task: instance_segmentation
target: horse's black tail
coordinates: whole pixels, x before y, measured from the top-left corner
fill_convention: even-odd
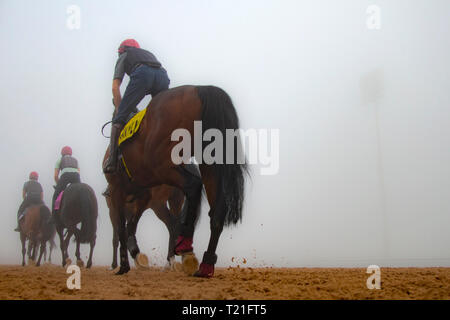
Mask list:
[[[84,187],[80,189],[80,201],[81,219],[80,242],[83,243],[89,243],[96,239],[97,221],[97,216],[98,212],[97,202],[94,191],[87,185],[83,183]]]
[[[242,219],[242,212],[244,196],[244,178],[248,170],[239,134],[239,121],[238,116],[231,99],[225,91],[215,86],[197,86],[198,94],[202,104],[202,129],[203,133],[209,129],[216,129],[221,132],[223,139],[223,145],[224,149],[221,156],[217,154],[213,155],[218,161],[210,165],[206,164],[204,166],[205,170],[212,172],[217,184],[217,188],[216,193],[217,197],[216,202],[223,210],[215,210],[213,218],[218,222],[226,225],[235,224]],[[232,129],[237,134],[233,135],[227,134],[227,129]],[[234,146],[233,150],[229,150],[226,146]],[[204,143],[202,150],[204,150],[206,144]]]

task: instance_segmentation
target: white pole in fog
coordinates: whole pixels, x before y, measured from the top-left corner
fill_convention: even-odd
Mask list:
[[[383,249],[384,258],[387,259],[390,257],[390,249],[387,212],[386,195],[382,150],[380,120],[380,102],[382,94],[382,69],[376,69],[362,76],[360,84],[361,84],[361,91],[364,104],[368,106],[369,110],[373,110],[374,114],[375,122],[376,146],[376,151],[377,157],[376,161],[378,182],[378,190],[380,206],[380,212],[382,216],[382,229]]]

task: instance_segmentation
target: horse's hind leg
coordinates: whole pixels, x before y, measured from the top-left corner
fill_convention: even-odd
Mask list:
[[[183,270],[186,274],[191,275],[198,269],[198,262],[193,253],[193,237],[195,229],[195,225],[199,214],[202,187],[203,185],[200,175],[197,169],[194,165],[185,165],[185,167],[177,167],[182,183],[182,190],[184,191],[186,198],[182,211],[180,233],[176,242],[175,249],[175,254],[182,255],[183,263]]]
[[[64,254],[63,261],[63,265],[64,267],[67,263],[68,264],[70,265],[72,261],[71,260],[69,257],[68,251],[68,247],[70,242],[70,238],[72,237],[73,233],[73,231],[69,229],[68,229],[66,237],[63,242],[63,250]]]
[[[227,210],[222,195],[216,192],[217,188],[216,180],[205,171],[207,170],[203,170],[202,173],[203,180],[205,187],[210,208],[209,214],[210,220],[210,238],[207,251],[204,253],[203,258],[198,271],[193,275],[199,277],[204,277],[208,278],[213,276],[214,272],[214,265],[216,264],[217,258],[216,251],[219,239],[223,229],[224,221],[217,218],[223,216],[214,212],[217,210]]]
[[[87,263],[86,268],[90,268],[92,265],[92,260],[93,252],[96,242],[95,237],[94,240],[91,240],[90,245],[90,250],[89,257]]]
[[[22,244],[22,266],[25,266],[25,262],[26,248],[26,238],[22,233],[20,236]]]
[[[79,267],[83,267],[84,265],[84,263],[80,256],[80,232],[76,227],[74,233],[74,234],[76,242],[76,250],[75,255],[77,259],[77,264]]]
[[[32,260],[32,256],[33,242],[30,238],[28,241],[28,244],[27,253],[29,264]]]

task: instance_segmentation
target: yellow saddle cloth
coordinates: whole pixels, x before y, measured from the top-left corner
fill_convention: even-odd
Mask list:
[[[147,107],[132,117],[127,123],[122,130],[119,136],[118,143],[119,146],[125,141],[133,136],[138,130],[142,121],[142,120],[146,113]]]

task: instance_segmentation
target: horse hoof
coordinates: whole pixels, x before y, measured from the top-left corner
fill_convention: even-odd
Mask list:
[[[138,253],[135,258],[134,260],[137,267],[139,268],[148,269],[149,267],[149,262],[148,258],[145,254],[139,253]]]
[[[185,274],[189,276],[191,276],[197,271],[199,264],[197,259],[194,253],[192,252],[190,253],[183,254],[182,259],[182,269]]]
[[[70,258],[66,258],[65,263],[65,265],[71,265],[72,264],[72,260]]]
[[[173,271],[179,272],[183,271],[183,267],[181,263],[179,262],[174,262],[171,267]]]
[[[123,267],[121,266],[118,272],[114,274],[117,275],[121,275],[126,273],[131,269],[128,267]]]
[[[31,266],[32,266],[36,265],[36,263],[33,259],[29,259],[28,261],[28,265]]]
[[[78,259],[77,262],[77,266],[81,268],[84,267],[84,261],[82,259]]]
[[[89,260],[86,266],[87,269],[90,269],[92,265],[92,262],[89,262]]]
[[[205,278],[209,278],[213,277],[214,273],[214,265],[210,264],[202,263],[201,262],[199,270],[195,272],[194,276],[197,277]]]

